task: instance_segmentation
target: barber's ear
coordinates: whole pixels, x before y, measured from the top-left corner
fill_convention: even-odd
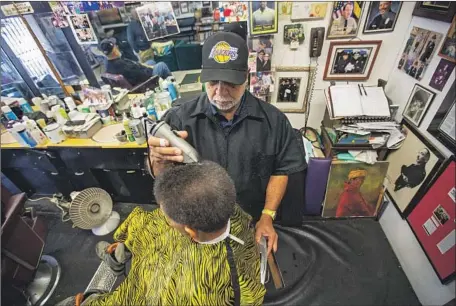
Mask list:
[[[184,229],[187,234],[194,240],[197,236],[197,232],[194,230],[186,226],[184,226]]]

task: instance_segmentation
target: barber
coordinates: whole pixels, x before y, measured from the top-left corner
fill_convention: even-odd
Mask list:
[[[290,123],[284,114],[275,107],[255,97],[246,90],[248,75],[248,50],[246,42],[240,35],[234,33],[218,32],[204,42],[202,53],[203,60],[201,82],[205,82],[206,92],[199,97],[172,108],[163,119],[199,152],[202,159],[214,161],[225,168],[235,183],[238,204],[256,220],[256,237],[257,243],[262,236],[268,237],[268,252],[277,250],[278,237],[273,227],[276,212],[286,191],[288,180],[288,175],[305,169],[305,160]],[[148,140],[150,148],[149,158],[154,176],[158,175],[163,169],[173,163],[183,161],[182,151],[177,148],[169,146],[168,141],[151,136]]]

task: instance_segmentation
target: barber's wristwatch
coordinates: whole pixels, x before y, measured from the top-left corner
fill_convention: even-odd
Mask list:
[[[262,211],[262,215],[263,214],[269,215],[272,219],[273,220],[275,220],[276,215],[276,211],[271,210],[267,209],[263,209]]]

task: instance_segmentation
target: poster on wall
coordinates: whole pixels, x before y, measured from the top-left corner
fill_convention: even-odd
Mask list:
[[[433,75],[429,84],[431,87],[436,89],[440,91],[442,91],[452,73],[453,70],[456,64],[445,59],[441,59]]]
[[[291,15],[291,19],[294,23],[296,21],[315,20],[324,19],[326,15],[328,4],[327,2],[302,2],[294,1],[292,7]]]
[[[416,83],[410,95],[406,105],[403,112],[403,116],[407,119],[417,127],[420,125],[425,115],[435,96],[435,93]]]
[[[364,25],[363,33],[367,34],[382,33],[395,31],[394,30],[402,5],[402,1],[381,1],[379,2],[371,2],[368,11],[366,21]]]
[[[454,279],[456,268],[455,260],[456,252],[455,241],[456,243],[455,228],[456,187],[455,189],[456,165],[454,155],[444,163],[444,164],[427,192],[407,218],[408,222],[441,282],[445,284]]]
[[[79,44],[94,44],[98,42],[96,35],[93,29],[87,14],[80,14],[76,15],[68,15],[70,25],[75,36]]]
[[[250,35],[261,35],[274,33],[278,33],[278,6],[276,1],[254,1],[249,3],[249,12],[250,20],[249,24],[250,30]]]
[[[367,80],[369,77],[375,63],[376,58],[381,45],[382,41],[339,41],[335,42],[331,42],[328,53],[327,60],[323,77],[324,80]]]
[[[413,127],[404,120],[403,122],[402,131],[406,136],[405,140],[400,148],[389,153],[386,160],[390,162],[385,181],[385,186],[390,199],[396,207],[403,218],[407,217],[413,208],[425,193],[430,181],[433,177],[441,164],[443,157],[439,151]]]
[[[356,37],[358,32],[360,19],[363,11],[364,2],[360,1],[334,1],[333,4],[333,8],[328,29],[327,39],[335,39],[352,38]]]
[[[179,27],[170,2],[149,2],[141,7],[135,8],[146,36],[149,41],[161,38],[180,33]],[[182,11],[182,5],[181,7],[181,13]]]
[[[258,72],[250,75],[250,91],[253,95],[262,100],[266,102],[270,102],[270,95],[274,90],[275,86],[274,85],[274,80],[272,72]]]
[[[376,215],[381,202],[384,178],[388,169],[389,163],[385,161],[379,161],[372,165],[360,162],[334,161],[331,164],[322,214],[323,217],[371,217]]]
[[[234,22],[247,21],[248,17],[248,10],[247,3],[245,2],[219,2],[220,21],[229,23]]]
[[[439,33],[417,27],[413,27],[408,38],[397,67],[408,75],[418,80],[422,79],[425,73],[426,69],[434,54],[441,40],[443,35]]]
[[[444,37],[444,42],[439,52],[439,56],[443,57],[445,59],[454,63],[456,63],[456,17],[455,15],[452,22],[445,38]]]

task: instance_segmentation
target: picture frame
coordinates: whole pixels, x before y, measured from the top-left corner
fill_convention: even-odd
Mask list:
[[[455,185],[456,167],[456,160],[453,154],[442,165],[436,175],[427,192],[419,202],[411,213],[407,217],[407,221],[420,245],[427,257],[437,276],[442,284],[447,284],[456,277],[456,271],[454,263],[455,252],[454,237],[455,225],[452,221],[455,217],[455,213],[454,209],[456,193]]]
[[[456,63],[456,39],[452,37],[455,36],[456,26],[456,15],[455,17],[454,15],[453,20],[447,33],[444,39],[444,43],[443,43],[441,48],[439,51],[439,56],[445,59],[454,63]]]
[[[445,22],[451,23],[452,19],[456,12],[456,2],[450,1],[423,1],[425,2],[418,1],[415,5],[412,15]]]
[[[322,217],[333,217],[337,218],[346,217],[375,217],[377,214],[382,203],[383,193],[383,183],[389,164],[387,161],[378,161],[372,165],[357,161],[344,161],[339,160],[332,161],[330,169],[322,212]]]
[[[275,91],[271,96],[271,104],[275,106],[284,113],[305,113],[309,94],[313,86],[311,81],[315,75],[315,67],[292,67],[282,66],[280,67],[276,67],[274,71],[275,79]],[[285,100],[284,98],[283,100],[285,89],[289,90]],[[288,84],[281,85],[282,81],[288,79]],[[288,93],[293,99],[293,101],[289,100]]]
[[[419,127],[424,117],[436,94],[430,90],[416,83],[413,88],[402,114],[408,121],[412,123],[417,127]]]
[[[428,132],[444,145],[452,152],[456,152],[456,130],[455,126],[456,122],[455,108],[456,100],[456,92],[455,85],[456,87],[456,82],[453,81],[453,83],[451,87],[433,118],[427,130]]]
[[[329,2],[307,2],[293,1],[291,8],[291,21],[294,22],[301,21],[320,20],[325,18]]]
[[[434,72],[429,83],[429,86],[440,91],[442,91],[451,75],[452,75],[452,71],[454,70],[456,64],[443,58],[441,58],[439,63]]]
[[[373,40],[371,41],[344,41],[330,42],[330,45],[323,77],[324,80],[335,80],[358,81],[368,80],[372,71],[374,65],[382,42],[381,40]]]
[[[390,162],[384,184],[386,188],[387,195],[403,219],[407,217],[426,192],[430,183],[441,165],[444,159],[443,155],[432,145],[430,141],[426,138],[410,123],[405,119],[401,122],[402,130],[406,137],[401,146],[387,155],[386,160]]]
[[[78,14],[74,15],[68,15],[69,24],[74,34],[76,39],[79,44],[94,44],[98,43],[98,40],[89,18],[87,14]]]
[[[137,14],[147,39],[150,41],[155,40],[166,37],[176,34],[180,33],[179,24],[178,26],[177,20],[172,7],[171,2],[146,2],[148,3],[136,8]],[[154,14],[158,14],[161,16],[165,15],[167,17],[158,18],[158,19],[154,17]],[[181,14],[182,12],[182,5],[183,1],[181,4]],[[154,21],[156,19],[159,21]]]
[[[360,27],[360,22],[362,15],[365,2],[361,1],[334,1],[327,32],[327,39],[340,39],[353,38],[357,37],[358,32]]]
[[[382,33],[393,32],[395,28],[402,6],[402,1],[393,1],[389,2],[370,2],[369,7],[367,11],[367,15],[366,20],[363,27],[363,34],[377,34]]]
[[[180,9],[180,13],[183,14],[185,14],[189,13],[189,6],[187,1],[181,1],[183,2],[179,2]]]
[[[304,31],[305,33],[304,27],[302,24],[298,23],[294,23],[292,24],[288,24],[284,25],[283,42],[285,44],[291,44],[292,42],[296,42],[301,45],[304,41],[305,37]]]
[[[433,56],[442,39],[443,35],[440,33],[417,27],[413,27],[410,33],[397,66],[398,69],[403,71],[408,75],[418,80],[422,79]]]
[[[251,36],[278,33],[278,3],[275,1],[255,1],[253,2],[249,2],[248,11],[249,9],[249,32]]]

